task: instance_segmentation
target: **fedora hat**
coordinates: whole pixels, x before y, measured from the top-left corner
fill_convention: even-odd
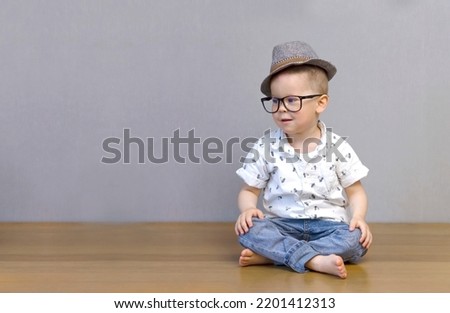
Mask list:
[[[317,54],[314,51],[308,44],[300,41],[293,41],[278,45],[273,48],[272,58],[272,62],[269,75],[264,79],[261,85],[261,92],[267,96],[271,96],[270,83],[272,77],[276,74],[289,67],[297,65],[313,65],[322,68],[326,73],[329,81],[336,73],[336,67],[329,62],[318,58]]]

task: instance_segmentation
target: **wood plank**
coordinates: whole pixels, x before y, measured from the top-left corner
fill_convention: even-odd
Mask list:
[[[301,275],[284,267],[266,266],[239,267],[237,261],[241,248],[237,242],[232,223],[144,223],[122,224],[70,223],[0,223],[0,292],[192,292],[450,292],[450,224],[371,224],[375,239],[372,247],[361,264],[347,266],[349,277],[344,280],[328,275],[310,272]]]

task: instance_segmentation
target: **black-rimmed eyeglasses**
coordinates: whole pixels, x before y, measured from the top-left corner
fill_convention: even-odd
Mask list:
[[[298,96],[292,95],[284,97],[285,98],[267,97],[261,98],[261,102],[266,112],[271,113],[276,113],[279,109],[282,102],[287,111],[292,112],[297,112],[301,110],[302,106],[302,101],[305,99],[310,99],[316,97],[324,95],[322,94],[312,94],[314,95]]]

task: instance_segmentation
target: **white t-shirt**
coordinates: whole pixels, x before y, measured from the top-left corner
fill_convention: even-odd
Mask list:
[[[349,217],[346,210],[347,201],[344,189],[368,175],[368,168],[363,165],[352,148],[344,138],[337,135],[325,127],[324,123],[319,122],[322,136],[315,150],[307,154],[298,154],[288,142],[287,137],[281,129],[266,131],[264,136],[257,141],[247,155],[242,166],[236,173],[249,185],[263,190],[263,204],[268,217],[278,217],[308,219],[314,219],[318,218],[349,223]]]

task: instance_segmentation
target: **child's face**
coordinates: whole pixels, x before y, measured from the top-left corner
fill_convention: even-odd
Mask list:
[[[272,114],[274,120],[277,126],[281,128],[285,132],[288,137],[294,137],[298,135],[302,136],[311,134],[317,127],[317,123],[319,118],[319,114],[325,110],[328,98],[325,94],[314,98],[302,100],[302,107],[300,111],[294,112],[287,111],[284,105],[281,103],[278,111]],[[308,73],[290,73],[282,72],[273,78],[271,82],[271,92],[273,97],[280,98],[293,95],[296,96],[304,96],[320,94],[319,90],[314,90],[311,86]]]

